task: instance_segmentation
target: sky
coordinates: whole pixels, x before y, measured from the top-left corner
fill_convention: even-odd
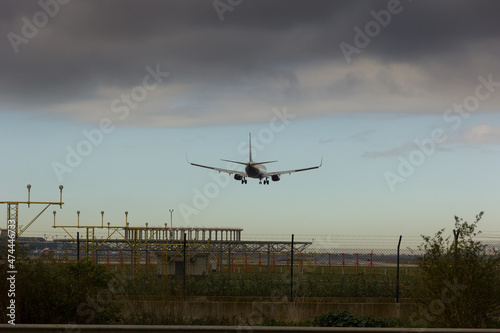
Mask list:
[[[26,184],[31,184],[31,200],[59,201],[58,185],[63,184],[64,209],[50,208],[27,230],[27,235],[64,235],[61,229],[53,229],[53,209],[57,211],[57,225],[76,225],[76,210],[81,211],[80,224],[101,224],[101,210],[107,223],[124,225],[126,210],[131,225],[161,226],[170,221],[170,208],[174,226],[242,227],[245,239],[288,239],[294,233],[301,239],[336,246],[344,236],[359,242],[366,236],[396,244],[399,234],[416,243],[420,234],[431,235],[443,227],[451,234],[455,214],[471,222],[480,211],[486,212],[479,228],[492,237],[500,237],[500,208],[498,204],[500,148],[500,24],[498,17],[500,3],[493,1],[228,1],[88,1],[46,0],[36,1],[1,1],[0,20],[0,201],[26,201]],[[268,172],[322,165],[319,169],[282,176],[280,181],[265,186],[250,178],[245,186],[227,175],[189,165],[188,161],[224,168],[237,167],[219,159],[248,161],[248,133],[252,133],[253,160],[279,160],[268,166]],[[20,207],[20,225],[26,225],[44,206]],[[7,214],[3,203],[0,214]]]

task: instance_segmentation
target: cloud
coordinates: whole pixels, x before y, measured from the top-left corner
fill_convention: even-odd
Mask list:
[[[374,130],[367,130],[360,132],[356,133],[348,138],[354,142],[364,142],[368,140],[371,135],[376,131]]]
[[[362,155],[362,157],[371,158],[375,159],[376,158],[395,157],[404,156],[414,151],[423,149],[413,141],[407,141],[396,147],[391,149],[381,150],[365,151]],[[437,152],[447,152],[453,149],[447,146],[448,142],[444,142],[443,144],[436,145],[434,149]]]
[[[500,127],[496,127],[486,124],[481,124],[456,132],[450,132],[446,133],[447,140],[441,144],[436,146],[436,151],[449,151],[464,145],[500,145]],[[361,156],[368,158],[373,158],[396,157],[407,154],[415,150],[422,150],[415,142],[407,141],[396,147],[391,149],[366,151]]]
[[[465,130],[458,133],[459,142],[475,145],[496,145],[500,144],[500,127],[494,127],[486,124],[482,124],[470,128]]]
[[[363,157],[370,158],[396,157],[419,148],[418,147],[414,142],[406,142],[401,145],[397,147],[391,149],[375,151],[367,151],[362,154]]]
[[[370,12],[386,9],[387,1],[361,2],[342,2],[320,1],[311,4],[300,1],[246,1],[226,13],[222,23],[211,1],[125,1],[74,1],[60,6],[59,11],[15,52],[7,33],[22,35],[24,18],[33,22],[33,15],[42,10],[37,1],[17,1],[4,4],[0,16],[0,26],[5,35],[0,41],[0,110],[44,112],[79,121],[97,121],[110,114],[111,102],[142,82],[146,66],[159,66],[172,74],[119,126],[190,126],[219,123],[267,121],[271,108],[287,105],[291,112],[302,117],[317,117],[333,113],[400,112],[443,112],[451,103],[468,95],[475,88],[477,76],[500,72],[500,26],[496,15],[500,10],[500,3],[467,1],[437,3],[433,1],[402,2],[403,9],[348,65],[339,46],[341,42],[353,43],[356,26],[362,28],[373,18]],[[483,110],[495,110],[500,101],[500,93],[481,104]]]

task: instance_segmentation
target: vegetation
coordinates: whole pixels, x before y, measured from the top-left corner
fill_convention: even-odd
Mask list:
[[[19,243],[16,248],[16,259],[15,266],[17,273],[15,277],[15,287],[16,323],[45,323],[112,323],[117,322],[117,304],[113,301],[114,295],[110,289],[110,281],[114,280],[109,272],[102,266],[93,265],[87,261],[73,262],[65,264],[61,263],[53,263],[50,257],[44,256],[38,259],[29,259],[24,248]],[[0,261],[0,295],[7,295],[9,288],[7,261]],[[0,306],[1,322],[6,322],[8,319],[6,311],[10,297],[0,297]],[[6,258],[7,247],[1,246],[0,251],[1,258]]]
[[[330,312],[317,316],[312,320],[307,320],[296,322],[291,322],[271,320],[262,321],[254,326],[300,326],[323,327],[401,327],[401,322],[395,320],[379,319],[369,316],[357,316],[356,314],[346,311],[336,311],[334,312]]]
[[[455,229],[456,239],[451,237],[444,238],[444,228],[437,232],[434,237],[422,236],[424,241],[420,248],[424,253],[418,264],[418,268],[406,288],[412,299],[418,305],[418,310],[410,317],[415,326],[456,327],[464,328],[493,327],[497,326],[500,313],[500,256],[494,249],[487,249],[486,245],[473,239],[480,233],[476,228],[483,215],[482,211],[471,224],[455,216]]]
[[[284,269],[279,271],[211,272],[202,276],[174,277],[158,276],[155,269],[142,271],[137,267],[134,275],[116,266],[95,265],[90,260],[56,262],[48,255],[32,260],[19,243],[16,248],[16,279],[15,283],[16,323],[56,323],[101,324],[124,323],[128,324],[227,325],[242,325],[241,318],[186,318],[183,314],[183,306],[163,300],[180,300],[182,295],[192,299],[198,297],[215,300],[227,297],[250,297],[256,300],[288,302],[290,294],[290,273]],[[473,238],[478,234],[477,225],[483,215],[481,212],[471,224],[455,216],[455,238],[444,236],[445,229],[439,230],[434,237],[423,236],[423,242],[419,249],[423,254],[416,263],[417,267],[406,267],[401,270],[401,279],[405,287],[402,291],[403,297],[409,297],[417,306],[417,311],[410,316],[410,326],[423,327],[500,327],[500,254]],[[309,298],[342,297],[395,297],[395,267],[385,267],[378,274],[362,269],[342,274],[342,270],[337,267],[315,266],[313,270],[305,270],[294,275],[293,286],[294,300],[305,301]],[[313,319],[299,322],[282,322],[268,318],[257,325],[317,326],[324,327],[387,327],[402,326],[402,322],[376,319],[368,316],[359,316],[343,311],[325,313]],[[9,288],[7,259],[8,247],[0,246],[0,295],[7,295]],[[8,297],[0,297],[0,322],[7,322]]]
[[[318,316],[311,320],[295,321],[278,321],[273,319],[269,320],[265,320],[254,325],[255,326],[299,326],[322,327],[401,327],[402,323],[397,320],[380,319],[369,316],[358,316],[347,311],[338,311],[334,312],[328,312]],[[232,318],[224,318],[216,319],[212,318],[186,319],[171,314],[165,315],[161,315],[156,312],[152,311],[145,314],[138,313],[131,316],[129,320],[129,324],[166,325],[247,325],[247,323],[242,323],[236,317]]]
[[[329,312],[322,315],[316,317],[313,321],[312,326],[327,327],[395,327],[400,326],[398,322],[394,320],[382,320],[368,316],[362,316],[360,317],[352,313],[345,311],[337,311],[335,312]]]
[[[290,274],[245,273],[233,274],[229,277],[227,273],[221,274],[217,272],[203,277],[188,277],[186,284],[186,296],[200,296],[263,297],[277,297],[290,295]],[[294,297],[394,297],[395,291],[395,277],[391,275],[361,274],[348,274],[344,275],[338,274],[302,274],[294,277]],[[129,295],[180,296],[183,292],[183,279],[163,278],[150,274],[139,274],[134,279],[128,282],[127,291]]]

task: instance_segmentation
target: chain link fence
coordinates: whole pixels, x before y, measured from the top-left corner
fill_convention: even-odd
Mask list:
[[[84,239],[77,244],[74,240],[28,242],[30,256],[34,258],[39,257],[54,263],[67,263],[79,260],[88,260],[107,269],[123,276],[137,285],[146,280],[149,286],[127,291],[133,294],[143,294],[173,296],[199,296],[214,297],[227,296],[296,298],[359,297],[382,297],[393,298],[406,296],[402,287],[417,268],[418,252],[407,248],[401,248],[398,266],[398,250],[395,245],[393,249],[363,248],[337,248],[305,246],[294,246],[292,254],[292,244],[281,242],[279,247],[269,240],[259,246],[242,246],[240,242],[222,242],[214,243],[190,241],[183,243],[172,244],[146,243],[139,246],[121,241],[90,242]]]

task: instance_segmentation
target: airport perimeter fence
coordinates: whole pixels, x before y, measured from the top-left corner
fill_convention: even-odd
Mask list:
[[[83,239],[78,247],[74,241],[42,242],[30,244],[30,256],[39,257],[55,264],[68,263],[80,260],[88,260],[95,264],[104,266],[108,270],[125,278],[129,283],[126,293],[130,295],[171,296],[200,296],[211,297],[232,296],[285,298],[289,299],[339,297],[380,297],[397,299],[406,297],[405,286],[417,268],[418,252],[407,248],[375,249],[354,248],[348,249],[317,247],[292,248],[292,244],[276,246],[270,242],[265,246],[254,248],[242,246],[237,242],[227,242],[214,245],[204,243],[188,242],[176,244],[143,244],[137,247],[129,244],[120,247],[113,243],[103,243],[93,248]]]

